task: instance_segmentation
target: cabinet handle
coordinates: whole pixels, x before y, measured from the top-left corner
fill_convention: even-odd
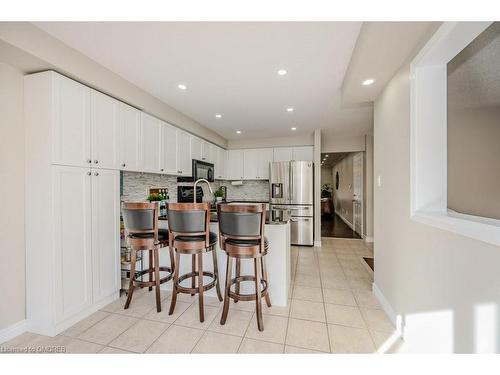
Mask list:
[[[88,173],[87,171],[87,175],[90,176],[91,174],[90,170]]]
[[[179,170],[180,171],[176,171],[181,174],[183,172]]]
[[[94,176],[99,176],[99,174],[100,173],[96,172],[95,171]]]
[[[162,172],[165,170],[162,168],[159,170]]]
[[[90,163],[93,161],[91,159],[87,159],[87,163],[91,164]]]
[[[94,163],[97,164],[98,164],[98,160],[94,160]]]
[[[123,162],[122,167],[125,167],[127,165],[124,163]]]

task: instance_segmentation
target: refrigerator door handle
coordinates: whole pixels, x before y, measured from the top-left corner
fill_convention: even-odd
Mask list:
[[[289,181],[290,189],[289,198],[289,202],[292,202],[293,200],[294,189],[293,188],[293,174],[292,163],[290,163],[289,168]]]

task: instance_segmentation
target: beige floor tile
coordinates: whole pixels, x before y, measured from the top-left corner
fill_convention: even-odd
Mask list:
[[[337,304],[342,305],[356,306],[356,302],[353,293],[348,289],[337,289],[323,288],[323,294],[325,303]]]
[[[285,346],[285,354],[325,354],[325,352],[324,352],[313,350],[302,348],[286,345]]]
[[[354,306],[350,306],[330,304],[325,304],[327,322],[330,324],[336,324],[348,326],[358,328],[366,328],[363,318],[359,309]]]
[[[245,335],[245,337],[254,339],[259,340],[281,344],[285,343],[286,332],[287,330],[288,318],[270,315],[263,315],[264,331],[259,331],[257,327],[257,321],[254,313],[252,319]]]
[[[206,331],[195,347],[192,353],[236,353],[240,345],[242,338],[237,336],[233,336],[209,331]]]
[[[380,308],[380,305],[377,299],[371,291],[354,291],[354,295],[358,305],[361,307],[363,307]]]
[[[215,307],[209,306],[204,306],[204,322],[200,322],[199,311],[199,307],[193,304],[175,321],[176,324],[192,328],[201,329],[207,329],[218,314],[220,309]]]
[[[321,288],[316,288],[299,285],[298,285],[294,287],[292,298],[294,299],[317,302],[323,302],[323,294]]]
[[[190,353],[205,331],[196,329],[174,325],[172,325],[145,351],[148,353]]]
[[[313,287],[320,287],[321,285],[320,279],[319,275],[315,274],[304,274],[296,273],[294,282],[295,286],[298,285]]]
[[[327,327],[325,323],[301,320],[290,318],[289,321],[286,339],[286,345],[296,346],[298,347],[315,350],[326,352],[330,351]]]
[[[123,350],[115,348],[109,347],[105,347],[98,353],[103,354],[132,354],[132,352],[130,352]]]
[[[377,351],[380,353],[397,353],[401,351],[403,347],[404,343],[402,339],[393,332],[386,332],[371,330],[370,332],[376,347]]]
[[[350,289],[353,290],[371,291],[372,289],[372,280],[363,278],[348,278],[348,281]]]
[[[287,306],[277,306],[273,305],[270,307],[267,306],[263,299],[263,305],[262,303],[263,309],[263,314],[268,315],[272,315],[284,317],[288,317],[290,313],[291,301],[292,300],[288,300],[288,302]]]
[[[260,354],[269,354],[284,353],[284,345],[257,340],[246,338],[244,338],[237,353],[242,353],[253,354],[251,353]]]
[[[322,322],[326,322],[325,311],[323,302],[316,302],[297,300],[292,300],[290,313],[290,317],[295,318]]]
[[[86,318],[77,323],[60,334],[70,337],[77,337],[81,334],[86,330],[98,322],[110,315],[110,313],[102,311],[97,311]]]
[[[67,345],[74,339],[66,336],[59,335],[52,337],[40,335],[29,343],[28,346],[33,349],[37,349],[36,353],[54,353],[53,347],[64,347],[65,350],[67,350]]]
[[[220,324],[221,315],[223,314],[221,309],[216,318],[209,327],[208,330],[210,331],[238,336],[244,336],[245,333],[252,318],[253,313],[245,311],[239,310],[230,310],[227,317],[225,325]]]
[[[304,274],[314,274],[318,273],[319,269],[319,266],[317,265],[307,265],[309,266],[302,265],[298,265],[295,270],[296,272]],[[292,268],[292,272],[294,271]]]
[[[333,353],[372,353],[376,351],[370,334],[367,329],[354,328],[336,325],[328,325],[330,340]]]
[[[38,339],[39,339],[43,336],[29,332],[25,332],[4,343],[1,344],[2,346],[12,348],[18,348],[26,346]]]
[[[198,296],[197,295],[191,296],[190,294],[180,293],[177,296],[177,301],[181,301],[187,303],[194,303],[198,298]]]
[[[229,301],[229,306],[230,310],[232,309],[250,312],[254,312],[256,308],[255,306],[256,306],[255,302],[251,301],[239,301],[236,303],[232,300]]]
[[[162,311],[158,313],[155,306],[144,316],[144,319],[147,319],[165,323],[172,323],[176,321],[192,304],[178,301],[176,303],[175,309],[172,315],[168,315],[169,310],[170,306],[170,302],[168,299],[167,302],[162,308]]]
[[[205,296],[204,297],[204,304],[205,306],[220,307],[220,309],[223,305],[223,301],[219,301],[217,297]],[[199,299],[196,299],[193,304],[197,306],[198,306],[199,302]]]
[[[114,312],[117,313],[133,317],[140,318],[144,317],[152,308],[156,308],[156,302],[155,298],[154,291],[150,292],[144,293],[142,295],[138,296],[134,294],[131,302],[128,309],[123,308]],[[162,309],[169,305],[164,301],[162,303]]]
[[[106,345],[117,337],[132,325],[137,322],[137,319],[131,317],[114,314],[113,314],[100,321],[80,335],[79,336],[81,339],[102,345]]]
[[[103,346],[98,344],[93,343],[77,339],[73,339],[67,344],[66,345],[66,353],[96,353],[100,352],[103,348]]]
[[[110,343],[109,346],[133,352],[140,353],[144,352],[168,327],[168,324],[146,320],[140,320],[124,332]]]
[[[343,277],[332,277],[334,276],[324,277],[322,274],[321,283],[323,288],[340,289],[347,289],[351,288],[346,278],[342,276]]]
[[[363,308],[362,307],[361,312],[367,324],[370,329],[379,331],[388,332],[394,332],[395,328],[383,310],[379,309]]]
[[[122,295],[120,298],[110,303],[102,308],[101,311],[109,312],[112,313],[122,311],[126,301],[126,296]],[[136,299],[139,298],[139,294],[135,295],[136,291],[135,293],[134,291],[134,296]]]

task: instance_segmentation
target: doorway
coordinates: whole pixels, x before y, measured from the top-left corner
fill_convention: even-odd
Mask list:
[[[364,230],[363,205],[364,201],[363,182],[364,164],[363,166],[364,152],[346,152],[344,153],[322,153],[321,176],[321,225],[322,237],[330,237],[356,239],[362,239]]]

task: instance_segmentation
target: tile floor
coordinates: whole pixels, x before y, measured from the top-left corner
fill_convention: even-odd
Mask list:
[[[206,297],[205,302],[205,323],[199,323],[197,298],[186,295],[179,295],[175,313],[171,316],[167,314],[170,298],[170,292],[162,292],[162,313],[156,313],[154,294],[141,290],[136,294],[129,309],[123,311],[124,297],[114,302],[54,338],[29,333],[25,333],[0,346],[9,347],[63,346],[66,352],[79,353],[339,353],[371,353],[383,350],[393,352],[403,343],[400,339],[388,350],[384,344],[395,330],[371,292],[373,274],[361,258],[374,255],[372,248],[359,240],[323,238],[322,248],[292,247],[292,276],[291,297],[288,307],[263,307],[265,332],[258,332],[254,313],[255,305],[251,302],[232,302],[227,322],[223,327],[219,323],[222,305],[216,298]]]

